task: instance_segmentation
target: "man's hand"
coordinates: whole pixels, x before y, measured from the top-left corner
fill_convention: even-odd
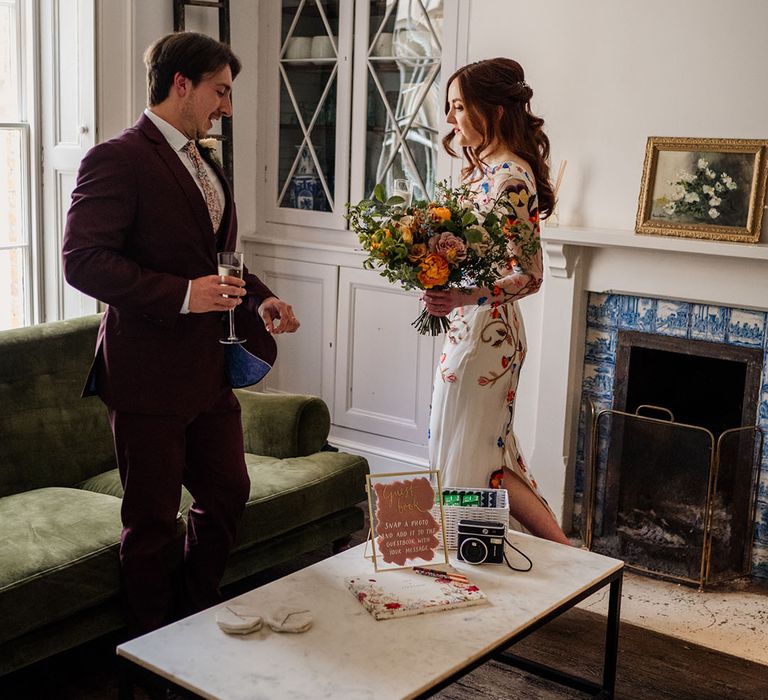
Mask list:
[[[191,313],[202,313],[214,311],[227,311],[236,307],[242,302],[241,297],[246,294],[244,281],[236,277],[220,275],[208,275],[192,280],[188,307]]]
[[[269,297],[263,301],[258,310],[259,314],[263,320],[267,331],[273,334],[288,333],[294,332],[299,328],[300,324],[298,320],[293,313],[292,307],[276,297]]]

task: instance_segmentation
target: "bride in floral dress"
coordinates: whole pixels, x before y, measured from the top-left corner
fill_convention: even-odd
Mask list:
[[[513,429],[514,406],[520,370],[526,353],[526,339],[517,300],[538,291],[542,280],[541,246],[526,246],[528,253],[510,244],[507,268],[492,289],[482,288],[425,292],[423,299],[430,314],[448,316],[451,323],[436,372],[432,401],[429,443],[430,464],[441,470],[443,487],[487,488],[489,484],[502,485],[509,492],[511,516],[533,534],[568,545],[568,540],[552,514],[518,448]],[[550,143],[542,130],[543,120],[530,113],[531,90],[518,63],[503,57],[474,63],[458,70],[448,81],[446,113],[453,130],[442,142],[453,157],[452,141],[462,149],[467,165],[461,173],[472,188],[474,206],[481,212],[498,198],[507,198],[509,213],[528,226],[531,240],[538,242],[540,215],[549,215],[555,204],[547,163]]]

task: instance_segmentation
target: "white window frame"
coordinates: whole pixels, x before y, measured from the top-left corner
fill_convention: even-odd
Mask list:
[[[15,131],[21,133],[21,195],[22,229],[25,235],[19,243],[0,244],[0,250],[21,250],[23,259],[22,284],[24,298],[21,325],[26,326],[39,322],[43,319],[42,298],[42,281],[39,195],[41,179],[40,158],[39,79],[38,45],[40,24],[37,9],[37,3],[32,0],[0,0],[0,4],[14,8],[16,17],[15,52],[18,80],[19,121],[0,122],[0,129]]]

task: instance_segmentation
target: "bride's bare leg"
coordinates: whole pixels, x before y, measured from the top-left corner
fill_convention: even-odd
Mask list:
[[[503,487],[508,491],[511,515],[521,523],[532,535],[568,545],[571,545],[565,534],[548,509],[522,479],[512,471],[504,468],[504,480]]]

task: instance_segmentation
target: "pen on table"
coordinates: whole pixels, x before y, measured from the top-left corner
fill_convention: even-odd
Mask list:
[[[465,583],[469,583],[469,579],[463,574],[422,567],[413,567],[413,571],[419,574],[441,578],[446,578],[458,582]]]

